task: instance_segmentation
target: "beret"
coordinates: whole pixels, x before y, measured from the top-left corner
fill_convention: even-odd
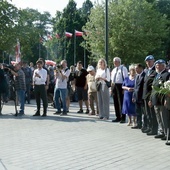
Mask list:
[[[154,60],[154,57],[151,55],[147,56],[146,55],[145,61],[152,60]]]

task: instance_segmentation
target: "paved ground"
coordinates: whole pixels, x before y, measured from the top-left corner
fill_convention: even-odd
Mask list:
[[[44,118],[40,117],[32,117],[35,111],[35,104],[26,105],[26,115],[22,117],[14,117],[9,113],[14,113],[15,109],[11,102],[3,107],[3,116],[0,117],[0,170],[97,170],[158,170],[170,170],[170,147],[165,145],[165,142],[142,133],[140,130],[133,130],[125,124],[113,123],[110,121],[104,121],[98,120],[95,116],[91,117],[84,114],[77,114],[78,106],[76,102],[71,104],[69,116],[62,117],[53,115],[54,109],[50,106],[48,112],[48,117]],[[111,117],[113,118],[114,114],[113,109],[111,109]],[[113,104],[111,104],[111,108],[113,108]]]

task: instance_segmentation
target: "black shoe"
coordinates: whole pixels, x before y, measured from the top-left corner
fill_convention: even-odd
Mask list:
[[[105,117],[99,117],[99,119],[103,119]]]
[[[48,115],[44,114],[40,117],[46,117]]]
[[[87,109],[85,113],[85,114],[89,114],[89,109]]]
[[[56,111],[56,112],[52,114],[57,115],[61,114],[61,111]]]
[[[146,133],[150,132],[150,129],[148,129],[144,130],[141,132]]]
[[[158,132],[153,132],[151,131],[146,134],[149,136],[158,134],[156,133]]]
[[[62,116],[66,116],[67,114],[67,112],[63,112],[59,115]]]
[[[162,138],[166,135],[162,134],[159,134],[157,135],[153,138],[160,139],[158,138]]]
[[[17,112],[16,114],[13,115],[17,117],[18,115],[18,114]]]
[[[141,131],[145,131],[147,128],[143,126],[141,129]]]
[[[83,113],[83,109],[81,109],[76,113]]]
[[[165,144],[170,146],[170,142],[166,142]]]
[[[167,140],[167,136],[165,136],[160,139],[162,140]],[[170,137],[168,137],[168,140],[170,140]]]
[[[131,127],[131,129],[141,129],[141,127],[137,126],[133,126],[135,127]]]
[[[115,118],[117,119],[112,120],[112,122],[120,122],[120,119],[119,119]]]
[[[40,112],[38,111],[32,116],[40,116]]]
[[[125,120],[121,120],[120,123],[125,123]]]

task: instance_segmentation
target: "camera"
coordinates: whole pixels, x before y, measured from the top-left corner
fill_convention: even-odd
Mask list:
[[[14,71],[14,66],[13,65],[3,64],[3,68],[4,72],[9,72],[9,68],[10,69]]]
[[[56,69],[61,70],[63,69],[63,66],[61,64],[57,64],[59,65],[56,65]]]

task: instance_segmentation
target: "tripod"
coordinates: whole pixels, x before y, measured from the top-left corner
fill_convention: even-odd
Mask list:
[[[15,108],[15,112],[14,116],[18,116],[17,103],[17,98],[16,93],[15,84],[13,78],[10,80],[10,84],[11,96],[14,102]]]

